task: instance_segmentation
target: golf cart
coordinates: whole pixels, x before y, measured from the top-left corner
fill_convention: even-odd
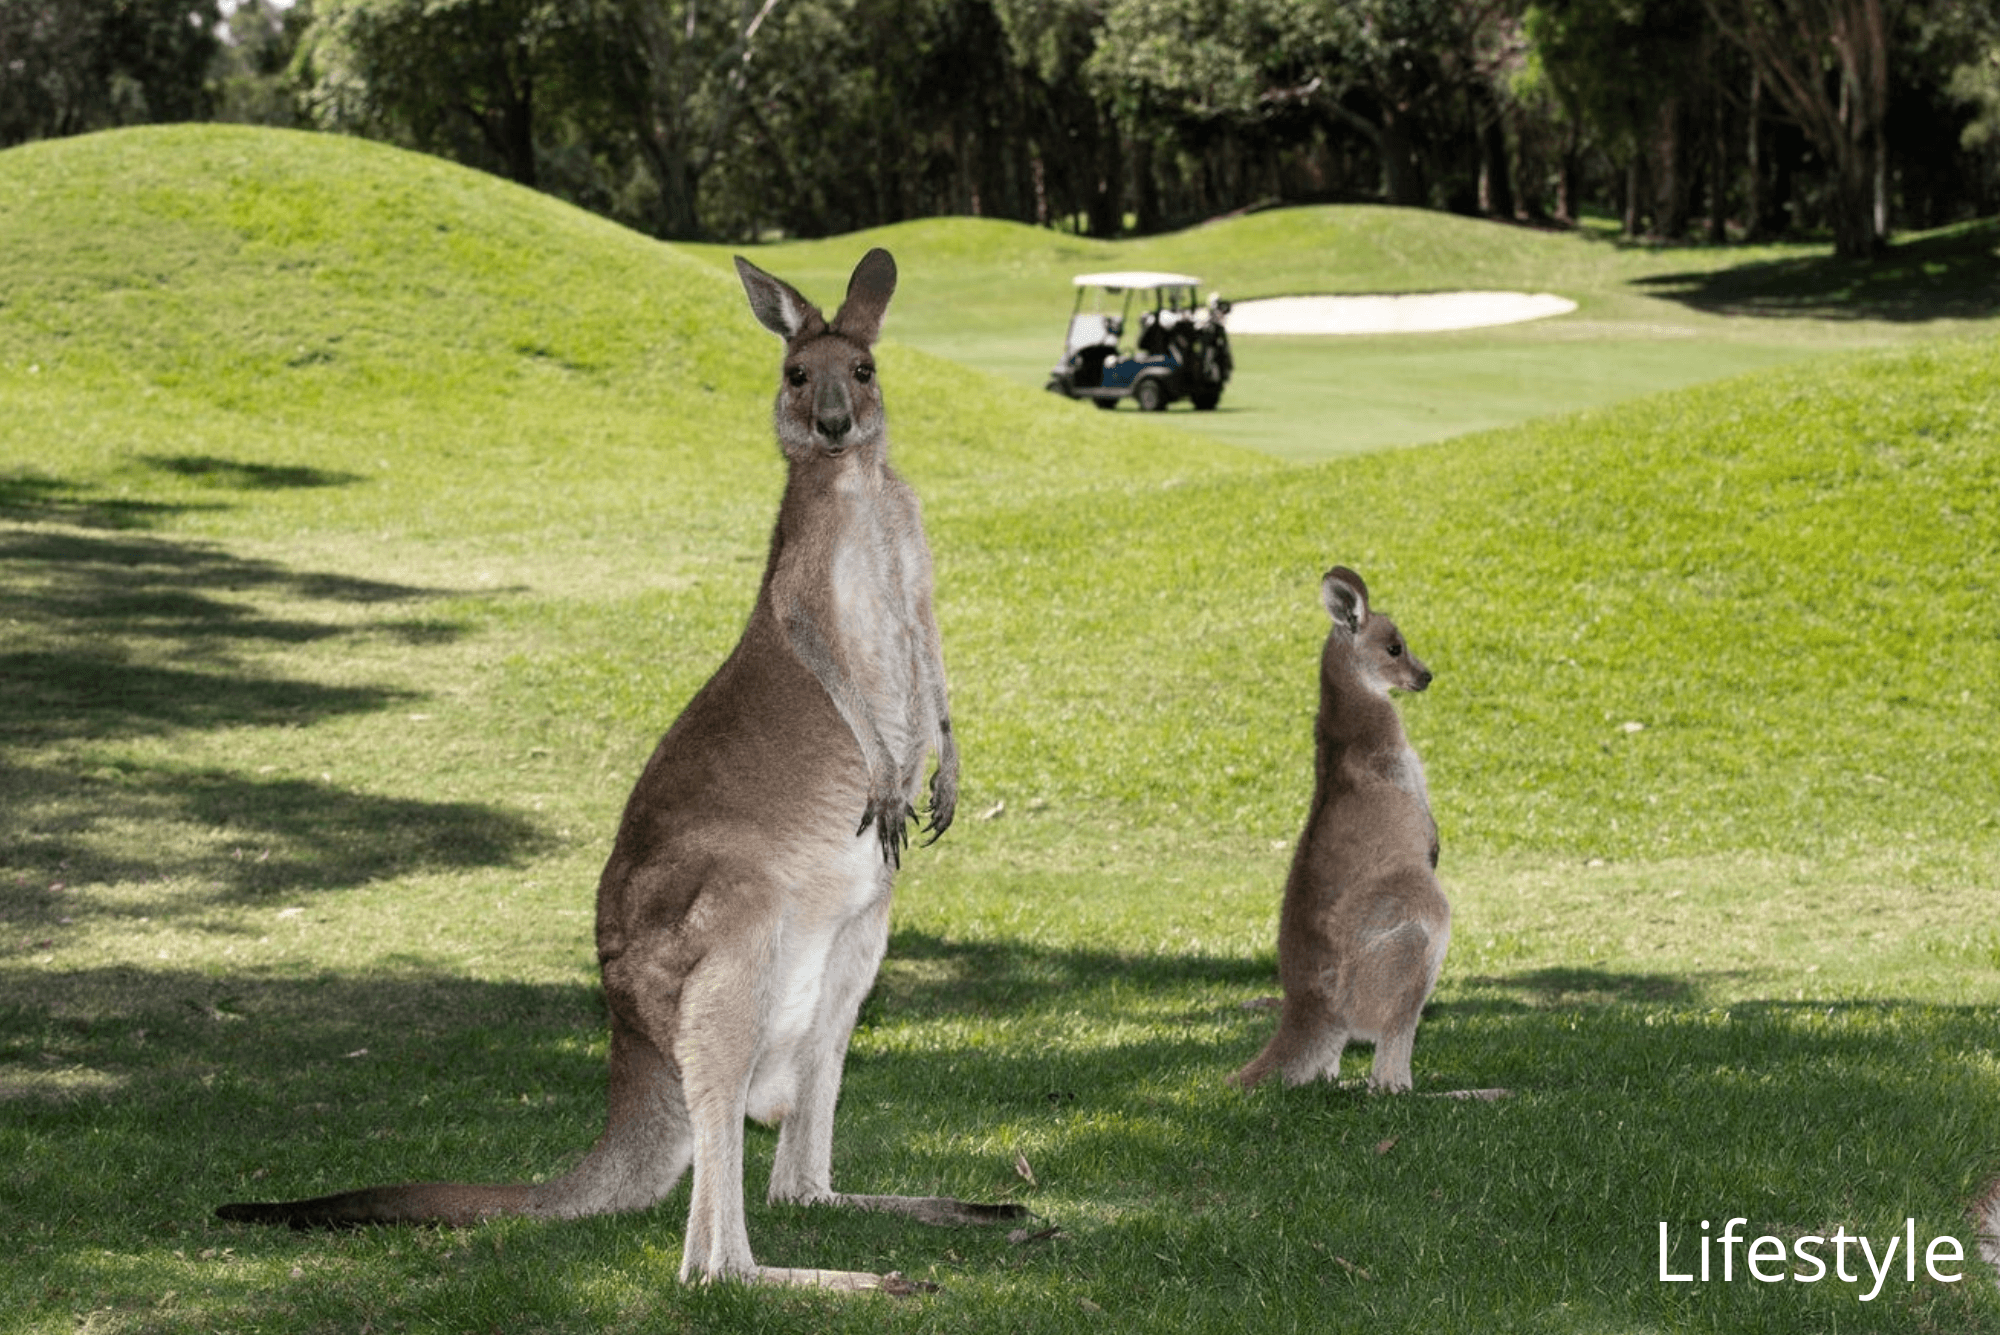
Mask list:
[[[1184,397],[1200,410],[1214,410],[1233,367],[1224,320],[1230,305],[1213,294],[1205,306],[1197,301],[1198,278],[1181,274],[1139,271],[1084,274],[1073,279],[1077,292],[1061,360],[1052,368],[1047,389],[1073,398],[1091,400],[1100,409],[1114,409],[1119,399],[1130,396],[1143,411],[1158,411]]]

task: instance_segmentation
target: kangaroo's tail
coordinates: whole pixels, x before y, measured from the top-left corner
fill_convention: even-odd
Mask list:
[[[283,1225],[298,1229],[357,1227],[372,1224],[432,1224],[466,1226],[495,1217],[533,1212],[532,1187],[525,1185],[478,1185],[437,1183],[376,1187],[293,1201],[232,1203],[217,1207],[216,1216],[226,1221]]]

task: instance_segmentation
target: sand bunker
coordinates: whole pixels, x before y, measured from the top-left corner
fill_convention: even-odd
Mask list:
[[[1235,302],[1226,322],[1231,335],[1323,334],[1346,335],[1433,332],[1524,322],[1575,311],[1577,303],[1555,295],[1491,291],[1378,295],[1283,297]]]

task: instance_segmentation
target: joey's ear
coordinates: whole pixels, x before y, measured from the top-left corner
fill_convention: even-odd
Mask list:
[[[794,288],[738,256],[734,262],[754,313],[764,326],[787,340],[795,339],[811,323],[822,319],[820,312]]]
[[[1355,634],[1368,615],[1366,584],[1357,573],[1345,567],[1337,566],[1328,571],[1323,578],[1321,588],[1322,604],[1335,623],[1350,634]]]
[[[870,250],[861,260],[852,274],[845,299],[831,323],[833,330],[866,346],[872,346],[878,338],[886,310],[897,284],[897,267],[889,252],[879,247]]]

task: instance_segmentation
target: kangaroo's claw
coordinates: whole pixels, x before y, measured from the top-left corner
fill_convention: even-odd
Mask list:
[[[894,798],[887,801],[870,801],[856,830],[857,837],[875,825],[885,862],[896,868],[900,868],[900,852],[909,842],[907,823],[917,814],[906,801],[901,804],[902,810],[894,816],[889,815]]]

